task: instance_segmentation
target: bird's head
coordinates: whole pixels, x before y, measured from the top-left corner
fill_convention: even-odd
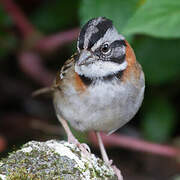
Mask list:
[[[75,62],[75,71],[79,74],[92,79],[99,78],[115,74],[125,70],[128,65],[126,58],[126,52],[127,42],[123,36],[119,34],[114,26],[113,27],[112,21],[104,17],[100,17],[89,20],[83,27],[80,32],[77,43],[78,55]]]

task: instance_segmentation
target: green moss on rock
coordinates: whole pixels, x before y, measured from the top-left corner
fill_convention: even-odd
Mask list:
[[[26,144],[19,150],[15,152],[11,153],[7,159],[3,159],[0,163],[0,179],[3,180],[50,180],[48,179],[55,180],[81,180],[95,179],[93,180],[104,179],[113,180],[117,179],[111,167],[106,166],[103,161],[91,154],[91,156],[87,158],[75,145],[67,143],[68,142],[51,140],[46,142],[38,142],[32,141]]]

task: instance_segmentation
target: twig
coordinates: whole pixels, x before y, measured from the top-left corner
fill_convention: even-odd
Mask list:
[[[5,150],[7,146],[7,142],[5,138],[6,137],[0,136],[0,152],[4,151]]]
[[[79,32],[79,28],[76,28],[69,30],[52,35],[49,36],[42,39],[37,42],[36,47],[37,50],[42,51],[46,53],[48,52],[48,53],[55,50],[59,47],[67,43],[72,42],[72,41],[77,39]]]
[[[25,52],[21,52],[18,57],[20,66],[23,72],[24,72],[27,74],[37,82],[45,86],[50,86],[55,76],[44,67],[41,61],[41,60],[40,56],[36,53],[31,51],[27,51]],[[44,52],[50,52],[54,50],[58,47],[64,45],[64,44],[72,41],[77,38],[79,32],[79,28],[77,28],[64,32],[58,33],[58,34],[47,37],[41,40],[37,43],[36,48],[37,49]]]
[[[22,34],[24,38],[25,38],[31,34],[31,33],[35,32],[35,30],[32,24],[30,23],[29,22],[26,18],[24,14],[21,10],[13,1],[14,0],[0,0],[0,1],[3,6],[5,10],[12,19],[15,24],[18,28],[19,30]]]
[[[23,72],[25,73],[33,79],[40,84],[44,86],[50,86],[52,84],[54,77],[55,79],[55,74],[52,73],[45,68],[42,63],[41,58],[38,54],[35,53],[30,51],[25,51],[27,52],[21,52],[18,57],[19,61],[19,64]]]
[[[35,130],[40,130],[45,133],[48,134],[63,136],[63,128],[62,130],[61,126],[57,126],[55,125],[49,124],[46,122],[38,120],[39,119],[32,118],[32,120],[30,122],[30,128],[34,129]]]
[[[47,86],[51,85],[52,82],[54,78],[54,75],[45,68],[42,63],[41,59],[39,55],[29,50],[34,48],[47,54],[48,53],[54,51],[56,48],[61,46],[76,39],[77,39],[78,34],[79,32],[79,28],[75,28],[70,30],[52,35],[48,37],[42,38],[42,37],[39,32],[38,34],[37,32],[31,23],[30,23],[21,10],[13,1],[14,0],[0,0],[1,3],[8,14],[10,16],[17,27],[22,34],[24,39],[25,44],[24,44],[23,48],[24,52],[23,50],[19,55],[18,60],[19,58],[19,64],[23,72],[24,72],[36,81],[42,85]]]
[[[43,88],[36,90],[32,93],[32,97],[36,97],[43,94],[51,94],[53,92],[54,88],[52,87],[46,87],[44,88]]]
[[[109,136],[103,133],[101,133],[102,138],[105,146],[117,146],[127,148],[133,150],[141,151],[142,152],[146,152],[163,156],[167,157],[171,157],[175,158],[180,157],[180,149],[171,146],[152,143],[142,140],[137,139],[130,137],[117,134],[113,134]],[[89,137],[94,144],[97,145],[97,141],[96,137],[94,133],[90,133],[89,136]]]

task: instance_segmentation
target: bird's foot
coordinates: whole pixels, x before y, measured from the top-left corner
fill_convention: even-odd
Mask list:
[[[121,174],[121,172],[115,165],[111,165],[111,166],[113,169],[115,173],[118,178],[118,180],[123,180],[123,178]]]
[[[114,172],[118,178],[118,180],[123,180],[123,178],[121,174],[121,172],[115,165],[111,165],[113,164],[113,160],[108,160],[110,161],[106,162],[107,165],[111,167],[114,171]]]
[[[61,123],[64,128],[68,138],[68,142],[74,144],[88,157],[89,157],[91,156],[90,149],[87,144],[82,144],[75,138],[70,129],[66,121],[67,120],[64,120],[61,116],[57,114],[57,117],[58,119]]]
[[[76,145],[85,155],[90,157],[91,151],[88,145],[84,143],[80,143],[73,135],[69,136],[68,137],[68,142]]]
[[[68,134],[68,142],[72,144],[78,145],[79,143],[79,142],[72,134]]]
[[[112,166],[113,162],[113,160],[107,160],[109,161],[105,162],[108,166]]]

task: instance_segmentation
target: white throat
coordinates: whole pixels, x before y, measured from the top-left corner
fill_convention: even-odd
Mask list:
[[[97,78],[99,78],[114,74],[119,73],[117,72],[125,70],[127,66],[127,62],[125,60],[124,62],[120,64],[114,62],[108,61],[104,61],[98,60],[88,65],[80,65],[75,64],[75,72],[79,74],[80,75],[84,75],[84,76],[92,79]]]

